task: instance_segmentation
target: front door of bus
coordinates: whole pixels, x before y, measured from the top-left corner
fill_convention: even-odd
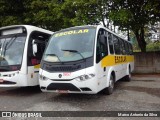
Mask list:
[[[100,29],[99,33],[98,34],[97,40],[96,51],[96,68],[97,74],[96,74],[98,78],[98,89],[100,89],[104,87],[105,87],[106,71],[106,67],[102,65],[102,62],[108,54],[107,39],[107,35],[104,33],[106,32]]]

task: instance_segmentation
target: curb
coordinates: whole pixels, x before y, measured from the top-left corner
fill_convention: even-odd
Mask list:
[[[160,80],[160,75],[159,74],[157,75],[151,75],[147,74],[149,75],[145,74],[140,74],[142,75],[136,74],[138,75],[132,75],[131,79],[134,80]]]

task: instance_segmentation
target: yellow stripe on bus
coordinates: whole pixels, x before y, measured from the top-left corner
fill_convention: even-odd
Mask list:
[[[40,64],[36,65],[35,64],[34,68],[40,68]]]
[[[101,67],[113,66],[119,64],[130,62],[134,62],[134,56],[130,56],[128,55],[129,56],[121,55],[109,55],[103,58],[101,63]]]

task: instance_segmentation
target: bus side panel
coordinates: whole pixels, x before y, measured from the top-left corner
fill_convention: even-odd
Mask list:
[[[101,66],[101,61],[95,65],[96,71],[97,87],[98,92],[99,91],[103,89],[104,87],[105,89],[106,79],[106,74],[105,76],[106,72],[104,71],[104,67]],[[108,71],[107,69],[106,71]]]
[[[12,78],[13,80],[16,79],[17,84],[17,88],[19,85],[19,87],[24,86],[22,87],[28,86],[27,75],[20,72],[18,76],[14,78]]]
[[[35,66],[28,66],[28,73],[27,78],[28,82],[28,86],[34,86],[39,85],[38,78],[38,76],[39,68],[35,68]]]
[[[130,65],[130,69],[132,73],[134,69],[134,56],[127,56],[127,60],[126,71],[126,75],[129,75],[129,67]]]
[[[121,59],[119,61],[119,57],[120,58],[122,57],[120,55],[118,56],[112,55],[108,55],[102,59],[102,63],[101,66],[104,67],[114,68],[115,76],[116,76],[115,79],[116,77],[115,81],[116,81],[123,77],[125,73],[126,72],[123,72],[124,67],[124,63],[120,63],[122,62],[120,61]],[[108,73],[107,75],[109,75]]]

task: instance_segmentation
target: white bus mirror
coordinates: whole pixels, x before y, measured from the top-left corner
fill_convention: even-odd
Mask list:
[[[32,43],[33,55],[36,56],[35,54],[37,53],[37,43],[36,45],[35,40],[33,40]]]

